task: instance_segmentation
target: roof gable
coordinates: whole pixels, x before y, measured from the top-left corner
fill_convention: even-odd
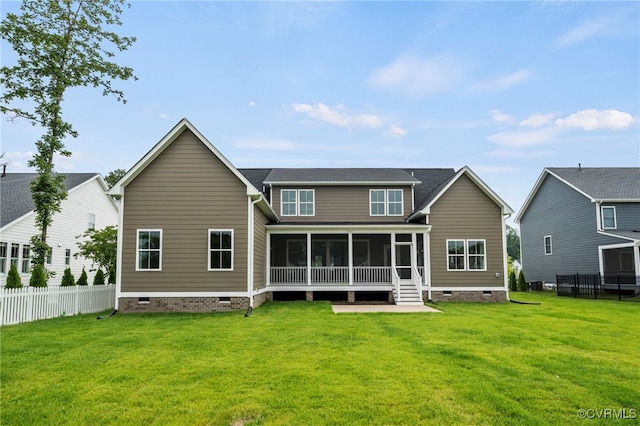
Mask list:
[[[31,183],[38,175],[38,173],[8,173],[0,179],[0,197],[1,201],[0,224],[0,229],[20,218],[34,211],[35,207],[31,193]],[[65,173],[65,191],[70,192],[94,179],[98,179],[105,191],[107,190],[106,184],[102,178],[98,173]]]
[[[430,209],[447,191],[461,176],[465,175],[476,185],[494,202],[501,208],[503,214],[513,214],[513,209],[503,200],[488,186],[467,166],[465,166],[456,173],[447,179],[435,188],[409,218],[411,220],[421,215],[425,215],[430,214]]]
[[[580,167],[576,168],[545,168],[540,175],[515,218],[514,222],[519,223],[547,176],[552,176],[584,196],[593,202],[600,201],[640,202],[640,168],[589,168]]]
[[[247,187],[247,195],[260,196],[261,192],[241,173],[235,167],[225,156],[219,151],[185,118],[184,118],[148,152],[109,190],[109,195],[123,195],[123,189],[139,174],[150,164],[187,129],[191,131],[231,172]]]

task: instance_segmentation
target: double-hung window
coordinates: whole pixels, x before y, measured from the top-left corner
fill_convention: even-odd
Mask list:
[[[233,230],[219,230],[209,229],[209,270],[233,270]]]
[[[369,193],[370,195],[370,216],[403,216],[403,193],[402,189],[371,189]]]
[[[0,273],[6,273],[7,271],[6,262],[7,258],[7,254],[8,244],[7,242],[0,242]]]
[[[23,245],[22,252],[22,259],[21,272],[24,274],[30,273],[29,272],[31,264],[31,258],[30,260],[31,253],[30,246],[28,245]]]
[[[65,265],[68,266],[70,265],[71,255],[71,251],[70,249],[66,249],[65,252]]]
[[[550,235],[544,237],[544,251],[545,255],[551,255],[552,253],[552,236]]]
[[[12,242],[11,246],[10,259],[11,264],[13,264],[16,268],[17,270],[18,266],[18,265],[20,245]]]
[[[136,270],[141,271],[157,271],[161,270],[162,246],[162,230],[138,230],[137,237],[137,266]]]
[[[281,212],[282,216],[315,216],[315,191],[312,189],[281,189]]]
[[[601,209],[602,229],[617,229],[616,220],[616,213],[615,206],[602,206]]]
[[[459,239],[461,240],[447,240],[447,271],[487,271],[486,258],[486,240]]]

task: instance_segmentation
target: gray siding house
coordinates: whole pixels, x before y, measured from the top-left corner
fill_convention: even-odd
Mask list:
[[[507,300],[505,220],[514,211],[469,169],[335,168],[237,169],[185,118],[162,139],[109,191],[114,195],[121,195],[118,258],[117,306],[120,311],[214,311],[256,307],[266,300],[295,296],[310,300],[336,295],[351,303],[374,296],[399,304],[422,304],[426,300],[503,301]]]
[[[555,283],[557,274],[599,273],[608,281],[619,274],[628,277],[637,277],[640,273],[640,168],[579,168],[545,168],[515,218],[515,222],[520,224],[523,269],[528,280]]]

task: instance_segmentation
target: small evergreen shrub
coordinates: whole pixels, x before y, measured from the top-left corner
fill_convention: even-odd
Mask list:
[[[63,275],[61,283],[61,286],[75,286],[75,279],[70,269],[71,268],[66,268]]]
[[[517,284],[516,275],[514,270],[510,270],[508,278],[509,286],[510,291],[517,291]]]
[[[88,278],[85,269],[83,268],[82,272],[76,284],[80,286],[87,286],[88,284]]]
[[[29,283],[29,286],[34,287],[47,287],[47,274],[43,266],[39,265],[34,265],[32,269],[31,275]]]
[[[523,270],[520,270],[518,277],[518,281],[517,286],[518,284],[518,290],[522,291],[526,291],[527,289],[527,285],[524,273],[523,274]]]
[[[105,283],[105,277],[103,272],[102,269],[98,269],[94,277],[93,284],[94,285],[104,285]]]
[[[21,279],[16,266],[13,262],[11,262],[10,269],[7,276],[5,287],[9,289],[14,288],[22,288],[23,286]]]

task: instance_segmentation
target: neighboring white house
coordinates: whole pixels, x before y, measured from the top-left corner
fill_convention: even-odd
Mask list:
[[[118,222],[118,207],[111,197],[106,194],[108,187],[101,175],[96,173],[66,173],[65,183],[68,197],[62,201],[60,211],[55,214],[48,232],[48,243],[51,248],[46,264],[47,269],[56,273],[48,282],[49,285],[60,285],[65,268],[69,267],[77,281],[84,267],[88,275],[90,285],[93,281],[96,266],[88,259],[74,256],[79,250],[77,244],[80,240],[76,237],[89,229],[101,229],[109,225],[116,226]],[[21,275],[22,284],[27,286],[30,278],[31,255],[30,238],[39,232],[35,227],[35,213],[30,187],[31,181],[38,175],[35,173],[5,173],[0,179],[0,286],[4,286],[11,262],[15,263]]]

